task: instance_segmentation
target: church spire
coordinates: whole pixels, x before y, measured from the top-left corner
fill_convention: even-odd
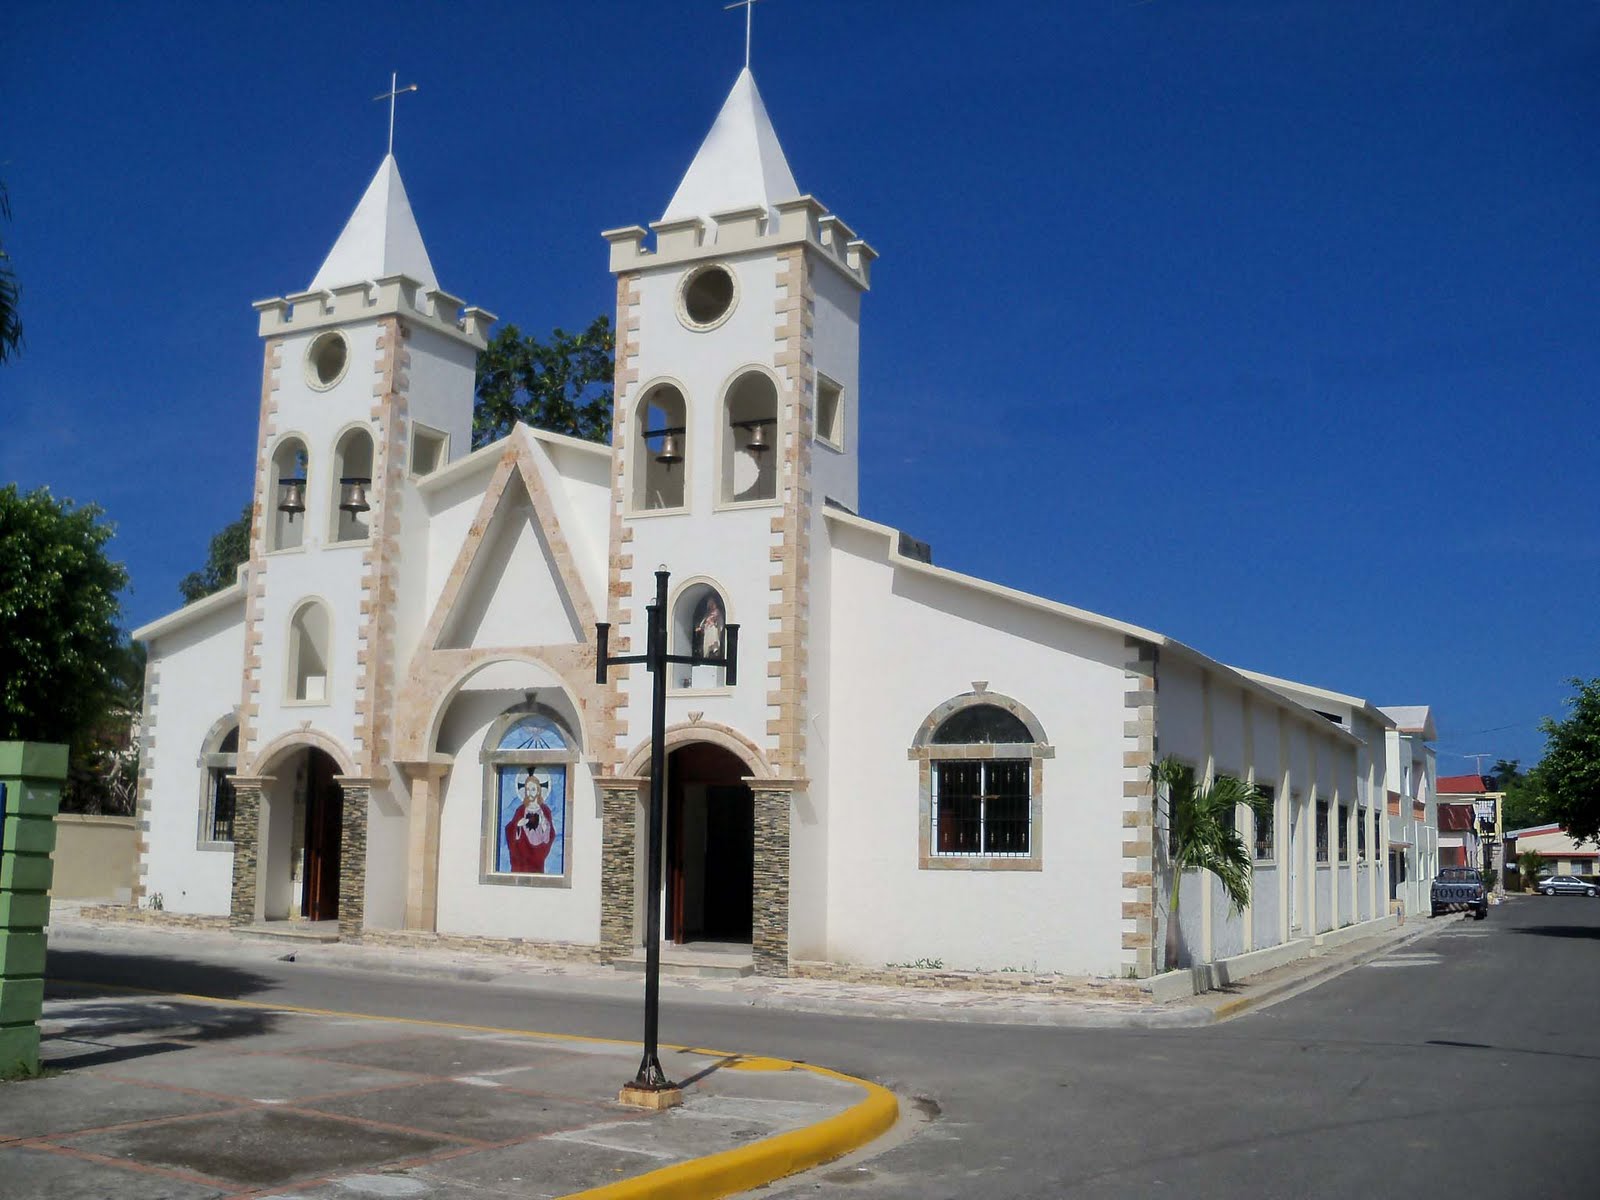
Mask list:
[[[436,289],[439,285],[413,214],[394,156],[388,153],[309,288],[314,291],[402,274],[421,282],[427,289]]]
[[[758,206],[771,210],[778,202],[799,197],[799,190],[775,133],[749,67],[742,69],[720,112],[661,219],[668,222],[693,217],[708,218],[715,213]]]

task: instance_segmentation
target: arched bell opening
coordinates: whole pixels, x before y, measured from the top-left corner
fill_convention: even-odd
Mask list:
[[[730,386],[725,395],[723,415],[720,500],[724,503],[737,503],[775,499],[777,494],[778,430],[777,426],[778,396],[774,380],[763,371],[751,370],[740,375]]]
[[[674,384],[663,382],[651,385],[643,390],[634,412],[631,467],[633,508],[637,511],[681,509],[685,506],[689,456],[687,434],[687,403],[683,392]]]
[[[370,432],[362,427],[347,430],[335,446],[334,471],[331,477],[331,540],[336,543],[366,540],[369,536],[371,511],[370,494],[373,479],[374,443]]]

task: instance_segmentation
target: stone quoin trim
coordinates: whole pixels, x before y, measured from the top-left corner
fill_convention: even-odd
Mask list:
[[[619,655],[631,652],[628,634],[633,618],[631,572],[633,564],[631,549],[633,530],[623,519],[629,510],[628,491],[632,484],[625,468],[629,452],[629,414],[635,403],[633,393],[639,379],[640,294],[637,274],[620,274],[617,278],[617,307],[612,434],[612,491],[609,523],[610,545],[606,606],[612,629],[611,652]],[[621,684],[629,679],[631,668],[623,666],[609,669],[602,702],[601,719],[596,730],[595,756],[610,774],[618,773],[626,734],[628,697]],[[602,873],[611,871],[609,858]]]
[[[146,895],[145,878],[148,874],[153,780],[156,739],[155,734],[160,667],[160,659],[150,658],[146,663],[143,682],[142,711],[138,733],[139,765],[136,798],[137,833],[136,842],[136,872],[129,903],[138,908]]]
[[[411,331],[396,316],[379,321],[374,401],[369,415],[377,430],[374,449],[372,505],[374,516],[362,559],[360,617],[356,638],[356,683],[357,723],[354,748],[367,776],[380,776],[391,756],[389,740],[396,688],[395,645],[399,566],[399,537],[407,436],[410,351],[405,347]],[[341,889],[341,924],[344,899]]]
[[[1135,637],[1126,637],[1123,750],[1122,845],[1122,959],[1125,970],[1142,979],[1155,973],[1159,923],[1156,916],[1154,832],[1155,822],[1155,794],[1150,772],[1157,755],[1157,710],[1159,649]]]
[[[771,648],[766,670],[769,677],[767,739],[769,753],[777,768],[798,776],[804,773],[809,604],[812,444],[815,376],[812,339],[815,302],[805,247],[794,247],[778,255],[777,287],[784,293],[775,303],[775,365],[786,386],[780,389],[778,435],[782,440],[782,474],[778,485],[783,504],[782,516],[773,517],[771,557],[775,567],[770,583]]]
[[[242,693],[240,707],[239,774],[245,774],[257,751],[257,732],[263,676],[262,658],[267,530],[277,498],[268,494],[272,477],[271,449],[277,438],[277,398],[283,343],[281,338],[269,340],[265,346],[254,495],[251,526],[250,551],[246,580],[246,607],[244,621],[244,656]]]

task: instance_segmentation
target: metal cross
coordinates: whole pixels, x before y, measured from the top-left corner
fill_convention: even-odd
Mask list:
[[[749,69],[751,54],[751,38],[752,16],[753,6],[760,0],[735,0],[734,3],[725,4],[724,8],[726,12],[743,6],[746,12],[745,69]]]
[[[391,88],[389,92],[374,97],[373,101],[389,100],[389,108],[388,154],[392,155],[395,117],[395,101],[399,94],[418,91],[418,85],[414,83],[404,88],[397,88],[397,73],[392,71],[391,82]]]

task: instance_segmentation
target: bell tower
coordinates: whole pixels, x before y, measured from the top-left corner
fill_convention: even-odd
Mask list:
[[[775,774],[797,778],[806,773],[807,660],[813,577],[809,550],[826,502],[857,507],[858,339],[861,296],[867,290],[874,251],[812,196],[800,193],[748,67],[744,68],[659,222],[607,231],[618,294],[611,557],[611,620],[624,638],[641,639],[653,571],[664,564],[674,575],[668,635],[676,646],[697,637],[713,599],[728,622],[741,624],[738,686],[727,688],[716,669],[699,668],[669,683],[668,725],[691,721],[730,729],[758,747]],[[620,684],[617,753],[625,756],[648,736],[648,681],[637,673]]]
[[[416,481],[469,451],[476,358],[494,318],[441,291],[392,153],[383,162],[307,290],[257,303],[264,364],[254,495],[240,748],[241,775],[260,769],[262,752],[304,730],[337,745],[359,777],[386,777],[396,638],[423,619],[408,606],[420,603],[422,554],[403,562],[403,514],[416,505]]]

